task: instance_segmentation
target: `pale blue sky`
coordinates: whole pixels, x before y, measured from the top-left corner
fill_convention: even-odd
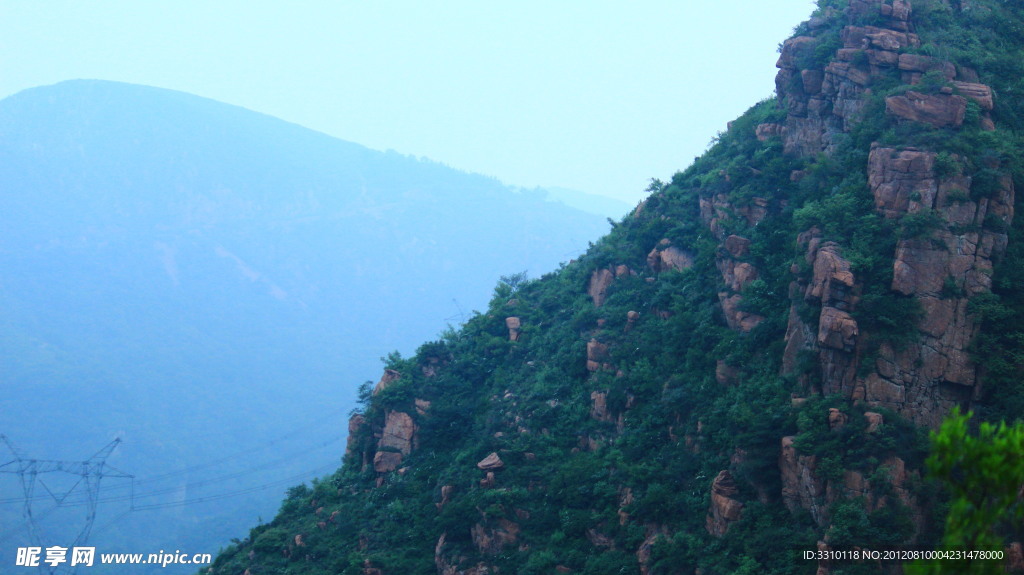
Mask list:
[[[487,174],[515,186],[560,186],[637,202],[651,177],[666,179],[689,164],[727,122],[773,91],[777,45],[813,11],[813,0],[635,1],[631,2],[583,1],[302,1],[287,2],[227,1],[0,0],[0,98],[31,87],[77,78],[106,79],[181,90],[262,112],[377,149],[428,157],[460,169]]]

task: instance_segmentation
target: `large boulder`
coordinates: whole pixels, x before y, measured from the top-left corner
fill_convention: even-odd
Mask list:
[[[743,503],[734,498],[738,493],[738,489],[732,476],[728,470],[722,470],[713,481],[711,488],[711,502],[706,519],[706,528],[709,534],[719,537],[723,536],[728,530],[731,524],[739,520],[743,507]]]
[[[504,463],[496,452],[492,452],[477,464],[478,469],[485,471],[490,471],[502,469],[504,468]]]

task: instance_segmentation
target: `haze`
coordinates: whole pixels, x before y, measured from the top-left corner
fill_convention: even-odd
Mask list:
[[[0,98],[31,87],[77,78],[107,79],[181,90],[269,114],[372,148],[428,157],[456,168],[491,175],[515,187],[558,186],[637,202],[651,177],[668,178],[704,150],[710,138],[759,97],[769,97],[773,89],[775,48],[813,8],[811,0],[690,2],[520,2],[508,4],[469,2],[307,2],[279,4],[234,1],[157,3],[48,1],[44,3],[0,1]]]

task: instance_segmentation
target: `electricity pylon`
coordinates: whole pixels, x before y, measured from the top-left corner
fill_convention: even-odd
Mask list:
[[[14,459],[0,465],[0,473],[18,474],[23,491],[24,501],[23,515],[29,532],[29,539],[32,546],[43,547],[39,537],[39,526],[33,508],[35,487],[38,482],[55,501],[59,508],[69,496],[83,485],[86,496],[86,517],[85,524],[72,544],[68,548],[85,546],[95,520],[100,482],[105,477],[113,477],[134,479],[133,475],[123,472],[105,462],[121,441],[119,437],[113,440],[87,460],[83,461],[40,460],[30,458],[13,445],[7,436],[0,434],[0,439],[6,444]],[[68,489],[62,493],[55,493],[42,480],[39,475],[59,472],[75,475],[80,478]],[[41,562],[39,568],[52,574],[58,572],[56,566],[51,567]]]

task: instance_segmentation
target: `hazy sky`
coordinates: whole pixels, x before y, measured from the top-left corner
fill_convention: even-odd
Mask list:
[[[561,186],[636,202],[651,177],[666,179],[689,164],[727,122],[773,91],[777,45],[813,11],[813,0],[544,1],[304,1],[282,2],[195,0],[158,1],[0,0],[0,98],[31,87],[77,78],[107,79],[181,90],[262,112],[377,149],[428,157],[460,169],[487,174],[515,186]]]

